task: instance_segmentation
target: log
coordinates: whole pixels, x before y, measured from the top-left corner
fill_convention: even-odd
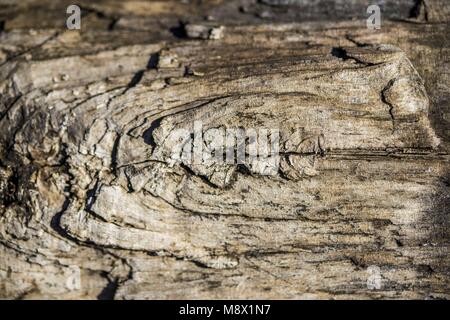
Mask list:
[[[0,2],[0,222],[0,298],[19,299],[450,299],[449,140],[449,13],[441,1],[385,1],[381,30],[367,30],[365,10],[368,1],[353,0],[338,8],[335,1],[191,1],[79,1],[83,13],[81,30],[65,29],[67,1],[42,1]],[[262,145],[267,152],[256,157],[251,148]]]

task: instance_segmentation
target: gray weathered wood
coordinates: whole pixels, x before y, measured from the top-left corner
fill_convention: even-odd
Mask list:
[[[449,141],[448,12],[439,1],[392,1],[386,6],[381,30],[366,29],[364,10],[367,1],[350,1],[329,17],[333,1],[293,1],[287,7],[283,1],[217,1],[186,4],[176,1],[80,1],[84,13],[80,32],[64,29],[66,2],[30,1],[1,1],[0,76],[0,298],[139,299],[196,298],[342,299],[375,298],[449,298]],[[174,141],[169,138],[175,130],[184,129],[191,133],[195,121],[201,121],[205,131],[211,128],[272,128],[280,131],[280,168],[272,175],[264,175],[255,163],[221,164],[170,163]],[[370,285],[373,268],[379,271],[380,287]]]

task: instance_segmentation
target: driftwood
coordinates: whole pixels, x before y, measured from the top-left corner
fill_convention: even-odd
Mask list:
[[[78,1],[83,11],[81,30],[65,30],[66,9],[70,1],[0,1],[0,248],[0,298],[134,299],[201,298],[343,299],[374,298],[449,298],[449,120],[449,68],[448,10],[443,1],[386,1],[381,30],[366,29],[365,1],[353,0],[338,8],[334,1],[156,1]],[[207,147],[206,134],[210,129],[226,130],[232,128],[277,129],[279,141],[279,163],[274,169],[263,160],[252,161],[244,145],[245,161],[225,163],[214,157],[209,162],[173,161],[174,132],[182,131],[193,137],[195,123],[202,123],[200,142]],[[238,144],[222,152],[238,153]]]

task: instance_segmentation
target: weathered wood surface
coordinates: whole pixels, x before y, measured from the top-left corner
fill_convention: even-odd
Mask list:
[[[0,1],[0,76],[0,298],[162,298],[449,298],[449,113],[449,69],[448,8],[440,1],[385,1],[381,30],[367,30],[365,21],[367,1],[346,1],[343,7],[329,1],[219,1],[78,1],[84,12],[81,31],[64,30],[67,1]],[[242,165],[212,163],[205,165],[186,163],[172,165],[169,154],[174,142],[166,138],[176,129],[192,130],[195,121],[201,121],[204,128],[280,128],[280,169],[273,175],[263,175],[258,164],[247,162]],[[374,267],[380,270],[381,287],[375,288],[367,285]]]

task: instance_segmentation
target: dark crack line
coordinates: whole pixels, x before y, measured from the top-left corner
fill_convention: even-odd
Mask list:
[[[347,50],[341,47],[333,47],[331,51],[331,55],[338,58],[343,60],[344,61],[352,60],[359,64],[366,66],[373,66],[377,65],[377,64],[369,62],[366,62],[359,59],[348,54]]]
[[[346,36],[345,34],[345,39],[351,42],[357,46],[358,47],[367,47],[371,45],[367,43],[363,43],[358,41],[354,39],[353,38],[352,36],[347,34]]]
[[[15,59],[33,51],[38,49],[46,44],[51,41],[57,38],[61,33],[60,31],[56,32],[54,34],[50,36],[42,42],[23,51],[12,56],[7,58],[4,62],[0,63],[0,67],[1,67],[7,63],[8,63]]]
[[[5,111],[1,114],[0,118],[0,122],[2,121],[9,112],[20,99],[23,96],[20,94],[13,99],[13,100],[8,106]]]
[[[133,268],[131,264],[129,264],[127,260],[110,251],[105,248],[98,245],[98,244],[80,240],[71,235],[66,229],[61,226],[61,219],[64,213],[66,213],[70,205],[71,201],[70,199],[76,198],[76,196],[72,189],[75,176],[70,172],[69,167],[67,151],[67,146],[64,145],[63,151],[64,157],[62,165],[65,167],[65,173],[70,177],[65,188],[68,193],[61,210],[52,217],[50,224],[51,228],[59,234],[63,238],[75,243],[80,246],[87,247],[105,254],[109,255],[126,266],[129,271],[126,277],[121,280],[120,277],[115,277],[111,280],[109,274],[113,271],[103,271],[107,274],[108,284],[102,291],[97,298],[100,299],[114,299],[115,294],[119,286],[129,280],[133,278]]]
[[[386,87],[383,88],[380,94],[381,100],[383,103],[389,107],[388,111],[392,122],[392,133],[395,133],[396,127],[395,117],[394,114],[394,107],[391,103],[387,101],[386,96],[386,91],[390,89],[395,81],[395,79],[391,79],[386,86]]]

